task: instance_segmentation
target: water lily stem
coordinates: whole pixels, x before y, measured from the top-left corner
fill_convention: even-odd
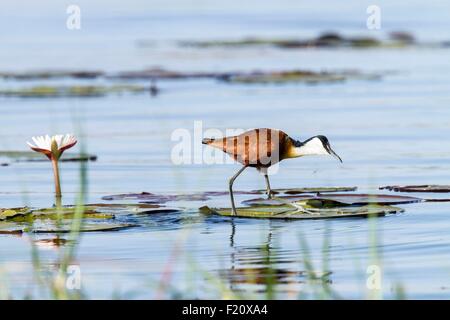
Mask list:
[[[61,197],[62,197],[61,193],[60,178],[59,171],[58,160],[54,158],[51,159],[52,163],[54,176],[55,184],[55,195],[57,202],[60,201]]]

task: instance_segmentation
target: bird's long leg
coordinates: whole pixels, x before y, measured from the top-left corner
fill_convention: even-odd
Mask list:
[[[243,166],[234,176],[230,178],[229,183],[229,189],[231,201],[232,209],[232,215],[236,216],[237,214],[235,206],[234,197],[232,187],[235,180],[247,167],[248,166]]]
[[[271,189],[270,184],[269,178],[267,173],[264,174],[266,184],[267,192],[268,199],[272,199],[273,195],[273,193]]]

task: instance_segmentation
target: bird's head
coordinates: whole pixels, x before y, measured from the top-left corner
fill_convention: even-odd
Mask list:
[[[299,141],[294,141],[294,156],[297,157],[311,155],[331,155],[337,159],[342,163],[342,159],[333,151],[330,145],[328,138],[322,135],[318,135],[308,139],[303,142]]]

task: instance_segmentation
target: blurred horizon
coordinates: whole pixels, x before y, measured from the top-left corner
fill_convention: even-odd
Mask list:
[[[39,1],[27,0],[15,1],[7,0],[1,2],[0,36],[1,42],[0,46],[8,50],[0,50],[0,71],[26,71],[38,69],[95,69],[108,70],[148,68],[158,63],[154,57],[175,55],[172,42],[183,40],[205,40],[241,39],[246,37],[277,38],[302,38],[315,37],[324,32],[336,32],[346,35],[367,35],[382,38],[392,31],[407,31],[422,41],[450,41],[450,22],[448,18],[450,4],[437,1],[410,1],[406,2],[379,1],[376,5],[381,6],[381,30],[368,30],[366,26],[367,8],[373,2],[353,0],[337,4],[331,0],[314,3],[286,0],[274,2],[204,1],[156,1],[134,0],[125,2],[119,1]],[[73,3],[81,8],[81,30],[68,30],[66,26],[66,8]],[[153,42],[153,46],[144,50],[137,45],[138,41]],[[148,54],[148,50],[154,50],[153,54]],[[223,64],[218,67],[224,69]]]

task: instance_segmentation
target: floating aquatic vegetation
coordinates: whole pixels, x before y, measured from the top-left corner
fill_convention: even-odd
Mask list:
[[[44,161],[48,160],[35,152],[29,151],[0,151],[0,159],[5,159],[12,160],[15,162],[25,162]],[[89,161],[96,161],[98,156],[90,154],[84,154],[66,153],[61,156],[59,162],[68,162]]]
[[[158,79],[171,80],[207,78],[216,78],[229,73],[207,72],[187,72],[168,70],[157,67],[153,68],[135,71],[125,71],[119,72],[115,74],[110,74],[105,77],[109,79],[134,80],[154,80]]]
[[[0,72],[0,78],[19,80],[31,80],[54,79],[64,78],[85,79],[94,79],[103,76],[104,72],[100,71],[88,70],[87,71],[81,70],[76,71],[64,70],[43,70],[39,71],[19,72]]]
[[[19,234],[23,232],[42,233],[66,233],[70,231],[76,208],[73,206],[64,206],[59,208],[41,208],[37,209],[27,208],[0,209],[0,234]],[[176,208],[168,208],[157,205],[149,204],[109,204],[101,203],[99,204],[89,204],[84,206],[83,223],[81,232],[106,231],[116,231],[140,226],[139,217],[143,217],[151,214],[174,213],[181,211]]]
[[[199,209],[202,214],[215,214],[223,216],[250,218],[292,219],[318,219],[341,218],[360,217],[381,216],[403,212],[403,209],[397,207],[384,205],[347,206],[331,208],[321,208],[314,211],[308,212],[303,211],[291,204],[287,204],[283,205],[274,205],[237,208],[237,216],[233,216],[230,208],[212,208],[205,206]]]
[[[180,195],[169,195],[155,194],[147,192],[140,193],[135,193],[123,194],[111,195],[102,197],[102,200],[136,200],[145,201],[145,203],[157,203],[162,204],[171,201],[203,201],[209,199],[205,196],[200,194]]]
[[[285,72],[275,72],[269,73],[263,72],[244,75],[232,75],[220,78],[221,80],[229,83],[242,83],[246,84],[259,83],[275,83],[298,82],[312,83],[323,82],[341,82],[347,79],[344,75],[328,73],[320,73],[305,71],[289,71]]]
[[[415,197],[390,195],[370,194],[326,194],[322,195],[318,195],[314,196],[308,195],[282,196],[278,196],[272,199],[260,198],[247,200],[241,203],[254,206],[257,205],[267,206],[265,205],[279,205],[280,203],[306,201],[325,201],[337,203],[344,205],[364,205],[373,204],[384,205],[403,204],[420,202],[423,200]]]
[[[218,40],[196,41],[181,41],[177,43],[182,46],[201,48],[213,48],[217,47],[222,48],[260,47],[272,47],[282,49],[299,49],[322,48],[352,48],[356,49],[371,48],[408,48],[412,47],[439,48],[446,48],[450,46],[450,41],[418,42],[415,38],[413,34],[403,31],[395,31],[382,38],[377,38],[369,36],[347,36],[334,32],[324,33],[316,37],[307,39],[289,38],[258,38],[254,37],[232,40]],[[145,45],[144,41],[139,44]]]
[[[162,79],[167,80],[174,79],[178,80],[182,79],[186,80],[193,79],[210,79],[217,80],[229,83],[276,83],[299,82],[313,83],[343,81],[349,79],[355,79],[374,80],[382,78],[380,74],[365,74],[354,71],[330,72],[319,72],[304,70],[290,70],[268,71],[259,71],[241,72],[237,71],[223,72],[182,72],[165,70],[160,68],[154,68],[140,71],[120,72],[114,75],[109,75],[106,77],[111,79],[132,80],[151,80]]]
[[[127,84],[129,85],[112,85],[108,86],[94,85],[83,85],[61,86],[37,86],[12,89],[0,89],[0,96],[9,97],[32,98],[46,98],[69,97],[101,97],[110,94],[119,94],[139,93],[149,91],[145,86]]]
[[[414,44],[416,41],[414,35],[408,32],[402,31],[394,31],[389,34],[390,39],[403,43],[408,44]]]
[[[254,84],[267,84],[272,83],[276,84],[289,83],[298,83],[298,82],[310,84],[333,82],[341,82],[354,79],[357,80],[377,80],[381,79],[381,75],[377,74],[364,74],[353,71],[331,72],[317,72],[301,70],[295,70],[291,71],[260,72],[256,72],[245,74],[239,74],[224,76],[219,79],[229,83]]]
[[[311,48],[317,47],[322,48],[375,48],[404,47],[416,44],[414,36],[410,33],[398,31],[390,34],[388,39],[382,40],[368,36],[353,36],[349,37],[333,32],[324,33],[315,38],[303,39],[299,39],[293,38],[289,39],[269,38],[246,38],[238,40],[224,40],[202,41],[183,41],[179,42],[180,45],[200,48],[223,47],[228,47],[232,48],[254,46],[269,46],[286,49]]]
[[[68,219],[64,218],[57,221],[54,217],[37,218],[35,217],[32,222],[28,222],[22,221],[23,222],[14,221],[0,222],[0,234],[12,234],[35,233],[70,233],[72,226],[72,219]],[[79,232],[109,231],[117,231],[139,226],[138,224],[121,222],[117,222],[113,220],[100,221],[92,218],[84,218],[83,225]]]
[[[56,208],[45,208],[33,210],[30,211],[29,214],[19,219],[14,219],[14,221],[25,221],[32,222],[37,219],[45,219],[56,220],[61,218],[66,219],[72,219],[75,214],[75,207],[66,207]],[[87,219],[116,219],[114,214],[98,211],[96,205],[92,206],[85,206],[83,216]]]
[[[139,193],[132,193],[124,194],[110,195],[102,197],[102,200],[136,200],[147,203],[162,204],[167,202],[178,201],[204,201],[212,199],[210,197],[228,195],[228,192],[210,192],[187,194],[176,194],[172,195],[168,194],[157,194],[146,192]],[[234,194],[259,194],[263,192],[257,191],[248,192],[242,191],[238,191]]]
[[[9,219],[16,217],[23,216],[29,212],[29,208],[25,207],[20,207],[22,208],[18,208],[4,209],[0,208],[0,221],[6,220]]]
[[[160,68],[153,68],[144,70],[130,71],[124,71],[111,74],[103,74],[100,76],[106,80],[122,81],[122,84],[102,85],[68,85],[64,86],[38,85],[30,87],[25,87],[0,89],[0,96],[11,97],[51,98],[54,97],[94,97],[105,96],[109,94],[142,93],[148,93],[155,96],[160,90],[156,85],[156,80],[178,80],[207,79],[223,81],[229,83],[249,83],[262,82],[266,83],[303,82],[315,83],[320,82],[328,82],[343,81],[349,79],[354,79],[369,80],[380,79],[381,74],[366,74],[354,71],[336,71],[320,72],[308,70],[281,70],[263,71],[259,70],[251,71],[231,71],[219,72],[215,71],[207,72],[165,70]],[[138,81],[150,81],[148,86],[140,85],[133,83],[126,83],[129,81]],[[65,75],[70,78],[73,75],[69,73]],[[40,80],[48,79],[44,77]]]
[[[372,215],[382,216],[388,214],[403,212],[403,209],[391,205],[396,204],[419,202],[423,199],[411,197],[387,195],[353,194],[329,194],[321,195],[316,195],[277,196],[271,199],[253,199],[245,201],[242,203],[251,206],[238,208],[237,213],[237,217],[260,218],[295,219],[316,219],[329,218],[352,217],[366,217]],[[232,216],[231,208],[212,208],[204,206],[199,209],[201,213],[208,214],[215,214],[225,216]]]
[[[293,194],[314,193],[319,193],[340,192],[347,192],[356,191],[358,187],[313,187],[309,188],[308,187],[304,188],[300,188],[278,189],[272,189],[273,194]],[[260,193],[264,193],[267,191],[265,190],[255,190],[256,192]]]
[[[136,224],[124,223],[104,223],[84,222],[82,228],[81,226],[80,232],[97,232],[114,231],[118,231],[138,226]],[[57,226],[56,225],[52,227],[47,225],[41,227],[40,226],[33,228],[32,233],[70,233],[71,229],[71,223],[61,225]]]
[[[405,186],[385,186],[378,188],[381,190],[385,189],[387,190],[399,192],[419,192],[440,193],[449,193],[450,191],[450,185],[409,185]]]

